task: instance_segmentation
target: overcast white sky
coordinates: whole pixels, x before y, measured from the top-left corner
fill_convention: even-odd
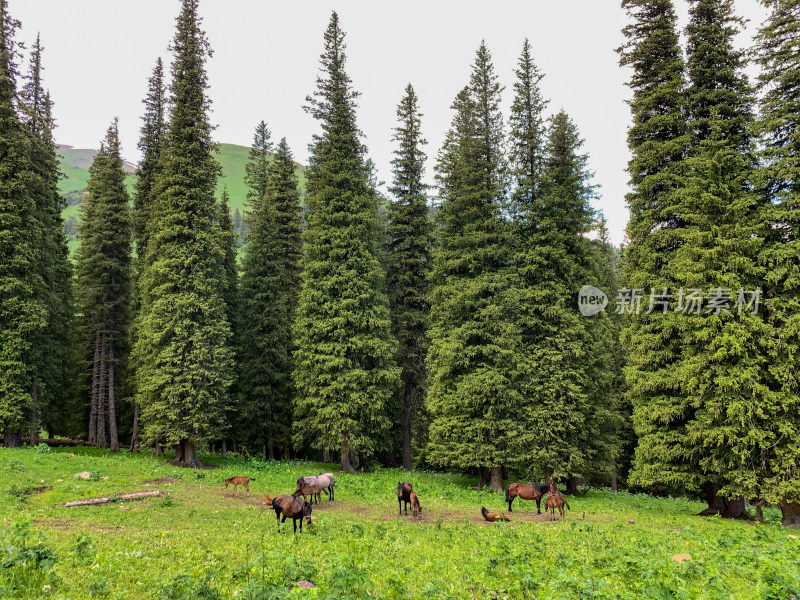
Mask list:
[[[306,162],[311,136],[319,127],[302,109],[305,97],[314,90],[323,33],[333,9],[347,34],[349,74],[361,94],[358,121],[381,178],[389,182],[395,110],[407,81],[414,85],[420,99],[430,175],[436,154],[451,119],[450,105],[456,93],[466,84],[476,48],[485,39],[505,87],[505,119],[512,97],[513,72],[525,36],[531,40],[535,60],[545,75],[541,85],[551,113],[563,108],[571,115],[583,135],[601,197],[594,204],[605,212],[614,242],[622,243],[628,215],[624,199],[627,188],[627,129],[629,122],[627,72],[618,67],[617,48],[626,18],[617,0],[442,1],[417,0],[389,3],[366,0],[283,2],[260,0],[201,0],[205,28],[215,53],[208,65],[217,141],[249,146],[256,122],[266,119],[276,141],[285,135],[298,161]],[[45,81],[55,103],[58,142],[80,148],[97,148],[112,117],[119,116],[124,157],[138,160],[137,143],[147,79],[158,55],[169,61],[167,50],[179,8],[179,0],[9,0],[9,10],[22,24],[20,39],[29,43],[40,33],[44,47]],[[746,45],[767,12],[756,0],[736,0],[737,13],[751,21],[739,42]],[[676,0],[682,28],[686,21],[686,3]]]

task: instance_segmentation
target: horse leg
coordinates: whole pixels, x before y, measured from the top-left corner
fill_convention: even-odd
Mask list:
[[[509,512],[513,512],[512,509],[512,504],[515,497],[511,497],[508,503],[508,510]]]
[[[541,500],[541,496],[538,498],[536,498],[537,506],[537,514],[541,514],[540,506]]]
[[[398,513],[401,517],[402,515],[402,499],[398,497],[399,513]]]

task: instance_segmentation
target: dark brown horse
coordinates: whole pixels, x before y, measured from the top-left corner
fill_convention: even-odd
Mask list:
[[[564,506],[568,509],[570,509],[569,505],[560,493],[554,484],[555,483],[551,483],[548,489],[548,495],[545,501],[546,512],[550,508],[553,521],[555,518],[555,509],[558,508],[560,515],[562,521],[565,515]]]
[[[545,484],[534,484],[530,485],[519,483],[513,483],[505,488],[505,499],[508,504],[508,508],[509,512],[513,512],[512,507],[513,500],[517,497],[527,500],[536,500],[537,506],[537,514],[541,514],[541,500],[548,491],[549,487]]]
[[[297,521],[300,520],[300,530],[302,533],[303,519],[305,519],[310,526],[311,518],[312,508],[310,503],[297,497],[284,494],[273,499],[272,506],[275,511],[279,527],[288,518],[293,519],[294,532],[297,533]]]
[[[397,494],[399,507],[399,514],[402,515],[402,511],[403,507],[402,503],[405,502],[405,512],[408,516],[408,504],[411,502],[412,484],[408,482],[398,482]]]

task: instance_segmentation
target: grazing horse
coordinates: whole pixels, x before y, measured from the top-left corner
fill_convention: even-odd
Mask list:
[[[484,519],[491,522],[500,521],[504,521],[509,522],[510,520],[505,514],[499,513],[489,513],[485,507],[481,507],[481,513]]]
[[[245,476],[234,476],[224,481],[224,489],[227,489],[229,485],[234,485],[234,496],[238,491],[238,486],[242,485],[248,496],[250,492],[249,487],[249,481],[255,481],[255,478],[249,478]]]
[[[412,491],[410,494],[410,500],[412,507],[412,513],[414,518],[421,516],[422,508],[420,504],[419,499],[416,493]]]
[[[405,502],[405,510],[407,516],[408,514],[408,504],[411,502],[412,484],[408,482],[398,482],[397,494],[399,507],[399,515],[402,515],[403,502]]]
[[[299,496],[303,496],[304,501],[307,496],[311,496],[311,504],[313,505],[315,502],[319,504],[321,497],[322,488],[316,484],[309,485],[305,485],[297,489],[292,495],[296,497]]]
[[[334,495],[335,479],[332,473],[327,473],[314,476],[307,476],[298,478],[297,483],[297,489],[301,488],[305,485],[311,485],[315,484],[320,486],[326,493],[332,502],[334,499]]]
[[[528,485],[520,483],[513,483],[505,488],[505,499],[508,504],[508,508],[509,512],[513,512],[512,507],[513,500],[517,497],[527,500],[536,500],[537,506],[537,514],[541,514],[541,500],[548,491],[548,485],[542,484],[536,484]]]
[[[558,508],[560,515],[562,521],[565,515],[564,506],[566,505],[567,509],[571,508],[553,483],[551,483],[548,490],[548,495],[545,502],[545,512],[547,512],[548,507],[551,511],[553,521],[555,518],[555,509]]]
[[[294,532],[297,533],[297,521],[300,520],[300,530],[302,533],[303,521],[304,518],[310,526],[311,518],[312,508],[310,503],[297,497],[283,494],[277,497],[273,500],[272,505],[275,512],[278,523],[278,527],[288,518],[293,519]]]

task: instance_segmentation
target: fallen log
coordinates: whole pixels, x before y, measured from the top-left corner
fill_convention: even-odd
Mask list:
[[[163,496],[164,492],[155,490],[153,491],[141,491],[129,493],[99,497],[67,502],[62,505],[65,507],[82,506],[91,505],[106,504],[115,501],[138,499],[142,498],[151,497]]]

